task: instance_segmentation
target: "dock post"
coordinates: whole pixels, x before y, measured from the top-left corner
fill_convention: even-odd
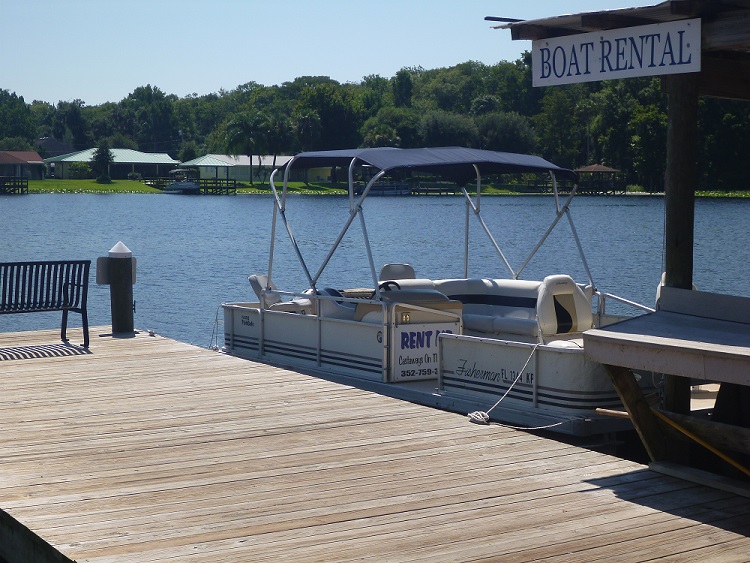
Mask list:
[[[136,261],[129,248],[120,241],[110,250],[107,257],[100,257],[97,261],[97,269],[96,280],[98,284],[110,286],[110,299],[113,334],[134,333],[134,312],[135,306],[133,296],[133,285],[135,281]]]
[[[698,136],[697,132],[698,110],[698,73],[665,76],[668,99],[667,157],[665,183],[665,281],[667,286],[688,289],[692,288],[694,236],[694,202],[697,183],[697,158]],[[690,379],[673,376],[665,376],[664,408],[682,414],[690,413]]]

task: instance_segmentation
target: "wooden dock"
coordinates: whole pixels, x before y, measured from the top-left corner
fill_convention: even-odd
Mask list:
[[[332,561],[358,559],[381,561],[431,560],[574,561],[618,560],[741,561],[750,553],[750,499],[658,474],[639,464],[567,443],[497,426],[475,426],[462,417],[283,369],[259,364],[143,333],[131,338],[115,338],[93,328],[90,351],[58,342],[58,330],[0,334],[0,418],[0,561],[148,562],[165,561],[225,562],[279,560]],[[71,329],[71,338],[80,339],[80,329]]]
[[[29,182],[27,178],[17,177],[0,177],[0,195],[27,194],[29,193]]]

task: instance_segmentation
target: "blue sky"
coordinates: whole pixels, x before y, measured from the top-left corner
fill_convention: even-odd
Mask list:
[[[485,15],[529,19],[577,12],[657,4],[659,0],[368,0],[41,0],[2,0],[3,31],[0,35],[0,87],[24,97],[26,101],[40,100],[52,103],[81,99],[88,105],[120,101],[137,87],[150,84],[178,97],[229,90],[251,81],[266,85],[280,84],[303,75],[325,75],[341,82],[358,82],[371,73],[391,78],[400,68],[420,66],[426,69],[446,67],[470,60],[491,64],[504,60],[516,60],[523,50],[530,49],[530,41],[511,41],[510,31],[493,29]]]

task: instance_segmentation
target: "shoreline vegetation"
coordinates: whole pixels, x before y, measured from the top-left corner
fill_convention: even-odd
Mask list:
[[[29,194],[55,193],[66,194],[98,193],[103,194],[123,194],[127,193],[162,194],[162,191],[135,180],[114,180],[108,184],[100,184],[92,179],[76,180],[46,179],[44,180],[29,180]],[[324,195],[346,195],[346,189],[345,184],[290,182],[288,188],[289,194]],[[742,191],[697,191],[695,197],[750,198],[750,190]],[[239,183],[237,189],[237,195],[267,194],[271,193],[268,183],[251,185],[246,183]],[[496,188],[488,184],[482,191],[482,195],[551,195],[544,193],[533,194],[523,191],[515,191],[503,188]],[[639,186],[628,186],[627,194],[616,195],[630,195],[663,197],[663,192],[646,192]]]

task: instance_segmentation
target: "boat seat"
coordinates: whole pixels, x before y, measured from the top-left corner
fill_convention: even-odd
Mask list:
[[[394,264],[385,264],[381,269],[379,275],[379,280],[382,281],[387,280],[410,279],[416,278],[415,271],[413,267],[409,264]]]
[[[273,282],[269,280],[267,275],[263,274],[253,274],[248,277],[248,280],[253,290],[257,296],[261,305],[261,308],[269,308],[273,305],[282,301],[280,295],[276,294],[268,293],[268,290],[275,291],[278,289]]]
[[[538,335],[538,325],[536,317],[537,299],[541,282],[535,281],[504,279],[448,279],[435,281],[435,287],[452,299],[463,302],[463,321],[465,330],[496,335],[508,334],[534,337]]]
[[[355,320],[356,303],[324,298],[322,299],[317,299],[321,317],[349,320]],[[335,289],[326,287],[318,290],[318,295],[330,297],[344,297],[341,293]]]
[[[281,312],[288,312],[302,314],[315,314],[315,310],[314,305],[310,299],[306,298],[298,298],[288,301],[283,301],[280,295],[273,293],[269,293],[269,291],[276,291],[277,287],[268,278],[266,274],[256,274],[248,276],[248,280],[252,288],[258,297],[261,308]]]
[[[582,288],[568,275],[551,275],[540,281],[505,279],[485,279],[481,278],[432,280],[428,279],[394,279],[401,289],[380,292],[385,300],[417,303],[419,299],[427,300],[430,296],[441,295],[450,301],[462,302],[462,315],[464,330],[471,332],[489,334],[500,337],[508,335],[532,338],[557,336],[566,339],[593,327],[592,292],[590,287]]]
[[[552,275],[545,278],[540,289],[537,307],[537,317],[543,335],[548,336],[583,332],[593,327],[593,317],[591,301],[584,290],[568,275]]]

